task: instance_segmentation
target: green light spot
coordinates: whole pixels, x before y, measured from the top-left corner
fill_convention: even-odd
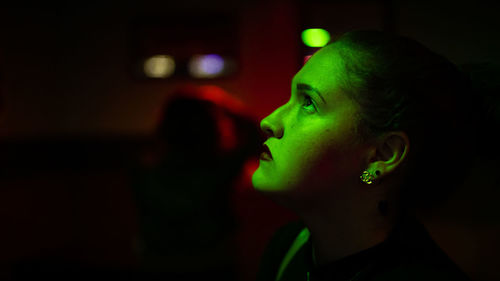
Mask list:
[[[327,45],[330,40],[330,36],[329,32],[323,29],[315,28],[313,29],[307,29],[302,32],[302,40],[304,44],[310,47],[322,47],[326,45]]]

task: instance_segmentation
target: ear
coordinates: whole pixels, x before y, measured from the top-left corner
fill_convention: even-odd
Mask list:
[[[390,132],[385,134],[380,138],[368,164],[368,170],[377,178],[387,176],[396,170],[405,160],[408,154],[410,145],[408,136],[403,132]]]

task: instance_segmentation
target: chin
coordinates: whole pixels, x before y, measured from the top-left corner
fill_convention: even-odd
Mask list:
[[[261,193],[268,195],[275,193],[279,190],[278,189],[272,185],[270,183],[256,177],[253,177],[252,180],[252,185],[254,189],[255,190]]]
[[[252,185],[255,190],[264,193],[269,192],[273,190],[272,186],[269,185],[269,183],[265,183],[267,182],[260,177],[254,174],[254,175],[252,178]]]
[[[252,176],[252,180],[251,178],[253,188],[258,191],[265,189],[268,189],[264,187],[266,186],[266,180],[259,167],[259,168],[256,169]],[[267,184],[268,186],[268,183]]]
[[[275,199],[287,197],[289,192],[290,192],[289,188],[285,186],[281,186],[268,182],[263,179],[256,176],[252,178],[252,185],[254,189],[255,190],[260,193],[274,200]]]

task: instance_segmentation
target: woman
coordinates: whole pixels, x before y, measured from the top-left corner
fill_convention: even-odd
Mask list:
[[[261,128],[267,135],[259,166],[252,178],[254,188],[297,213],[301,220],[285,226],[276,233],[264,254],[257,280],[468,280],[466,276],[432,241],[421,224],[411,214],[415,208],[435,206],[459,185],[474,154],[474,133],[472,129],[475,106],[469,90],[469,81],[455,65],[411,39],[378,31],[360,30],[347,33],[314,54],[292,80],[290,100],[261,121]]]

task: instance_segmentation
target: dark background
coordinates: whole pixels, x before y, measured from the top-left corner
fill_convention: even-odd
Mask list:
[[[335,37],[353,28],[372,28],[387,30],[414,38],[457,64],[476,62],[500,63],[500,6],[493,1],[195,1],[130,1],[70,1],[66,3],[6,4],[0,8],[0,89],[3,97],[0,126],[0,276],[10,277],[22,261],[56,257],[102,268],[130,269],[138,266],[133,246],[138,232],[137,209],[127,176],[128,166],[141,147],[152,135],[160,109],[176,86],[187,83],[219,85],[244,102],[256,123],[288,99],[290,80],[298,69],[307,50],[300,41],[300,32],[307,27],[325,27]],[[434,238],[452,258],[473,280],[494,280],[499,278],[500,216],[498,181],[494,165],[478,166],[466,185],[440,209],[433,211],[433,217],[423,212],[422,217]],[[294,216],[250,190],[248,174],[243,170],[239,196],[235,201],[235,214],[240,223],[237,234],[238,279],[252,280],[258,258],[272,231]],[[139,74],[140,59],[163,50],[182,58],[198,52],[218,52],[235,57],[239,70],[230,77],[201,81],[182,76],[159,80],[146,79]],[[458,163],[458,174],[472,163]]]

